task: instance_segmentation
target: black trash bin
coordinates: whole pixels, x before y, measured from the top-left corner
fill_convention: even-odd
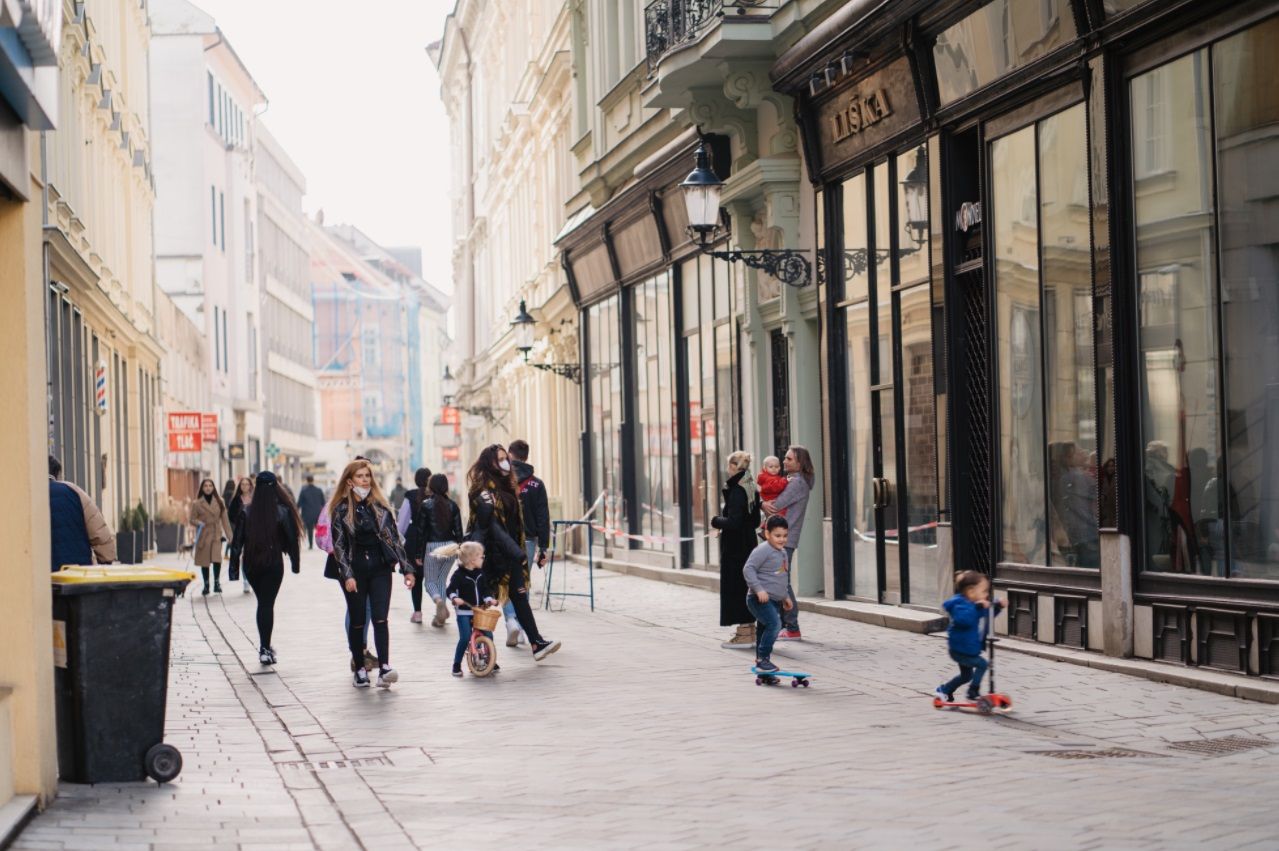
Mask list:
[[[186,572],[146,567],[69,567],[52,574],[55,663],[56,720],[60,779],[80,783],[142,781],[148,776],[161,783],[175,779],[183,763],[177,749],[163,743],[173,606],[175,598],[195,576]]]

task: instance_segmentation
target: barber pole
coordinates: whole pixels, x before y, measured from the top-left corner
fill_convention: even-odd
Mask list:
[[[105,414],[107,410],[107,365],[105,360],[100,360],[95,367],[94,374],[95,409],[98,414]]]

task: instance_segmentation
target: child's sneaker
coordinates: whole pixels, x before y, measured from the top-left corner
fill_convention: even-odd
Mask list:
[[[768,659],[763,659],[756,663],[756,667],[757,671],[765,673],[772,673],[780,670],[777,666]]]
[[[967,695],[967,700],[971,702],[975,702],[979,699],[980,693],[969,692]]]
[[[452,666],[452,676],[460,678],[463,676],[462,668],[460,663],[457,663]]]
[[[362,666],[355,671],[353,678],[353,686],[356,688],[367,688],[370,686],[370,682],[367,671]]]
[[[949,703],[953,702],[954,698],[953,694],[947,693],[940,687],[935,690],[934,695],[936,699],[941,701],[944,703]]]
[[[778,640],[792,640],[797,641],[803,639],[800,630],[796,629],[783,629],[778,636]]]

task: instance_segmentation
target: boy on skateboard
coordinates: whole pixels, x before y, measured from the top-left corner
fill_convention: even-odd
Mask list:
[[[989,664],[982,654],[986,633],[982,626],[983,618],[999,614],[1003,607],[1003,600],[989,598],[990,582],[984,575],[976,571],[969,570],[956,573],[955,595],[942,604],[949,617],[948,640],[949,654],[959,667],[959,674],[936,689],[935,696],[946,703],[954,703],[954,693],[961,685],[968,684],[967,696],[969,701],[977,701],[981,683]]]
[[[747,607],[757,621],[756,636],[756,671],[770,674],[779,670],[771,661],[772,650],[782,625],[782,610],[789,611],[793,605],[788,596],[788,575],[789,567],[785,548],[788,538],[788,521],[778,514],[768,518],[765,530],[765,540],[752,551],[743,568],[743,575],[748,586]]]

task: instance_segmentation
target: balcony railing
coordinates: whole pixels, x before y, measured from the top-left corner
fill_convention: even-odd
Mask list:
[[[780,6],[783,0],[651,0],[645,8],[646,55],[651,74],[664,55],[677,47],[695,40],[711,23],[731,15],[748,16],[757,11],[771,12]]]

